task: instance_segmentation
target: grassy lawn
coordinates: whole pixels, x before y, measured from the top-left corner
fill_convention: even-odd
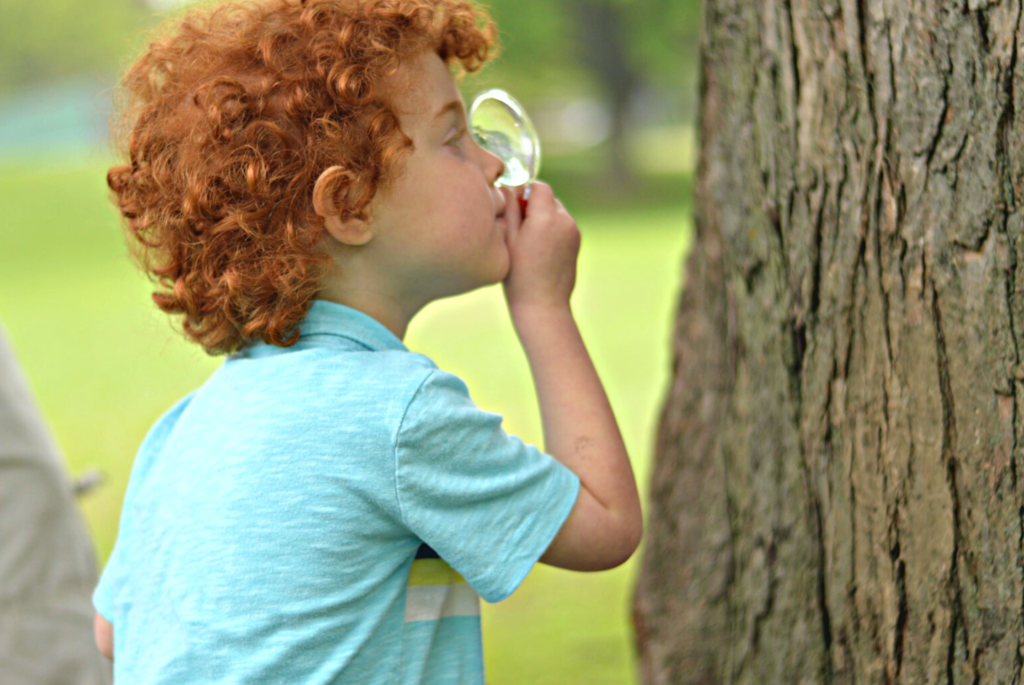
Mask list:
[[[10,164],[0,167],[0,317],[74,473],[93,465],[107,473],[107,483],[81,502],[101,561],[107,558],[115,540],[120,507],[135,451],[152,422],[176,400],[203,382],[221,362],[180,338],[148,298],[149,285],[127,260],[117,217],[106,196],[104,160],[84,158],[45,165]],[[618,417],[642,492],[646,493],[653,436],[670,369],[670,336],[682,258],[690,235],[686,177],[651,178],[643,184],[639,197],[612,199],[554,163],[545,176],[576,218],[584,236],[573,303],[579,324]],[[485,655],[489,685],[635,683],[628,615],[639,554],[626,564],[607,573],[581,574],[539,565],[511,598],[497,605],[483,604]],[[543,444],[539,414],[526,361],[508,319],[499,286],[431,304],[412,322],[405,344],[465,379],[478,406],[504,415],[506,430],[538,445]]]

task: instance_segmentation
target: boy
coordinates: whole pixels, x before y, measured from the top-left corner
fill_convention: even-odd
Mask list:
[[[175,36],[152,45],[126,78],[137,102],[127,164],[107,174],[145,266],[167,290],[153,295],[162,310],[184,314],[184,332],[211,352],[230,352],[222,367],[157,421],[140,448],[125,499],[118,541],[95,593],[97,644],[114,661],[115,681],[154,683],[483,683],[478,596],[495,603],[512,593],[536,561],[576,570],[605,570],[626,561],[640,541],[642,526],[636,487],[620,433],[568,307],[580,238],[575,223],[545,183],[537,182],[524,217],[512,192],[495,187],[503,163],[474,143],[449,63],[477,70],[494,44],[494,25],[468,3],[449,0],[272,0],[190,15]],[[401,344],[409,321],[427,302],[502,281],[512,320],[531,365],[543,418],[546,454],[503,432],[500,417],[475,407],[463,382]]]

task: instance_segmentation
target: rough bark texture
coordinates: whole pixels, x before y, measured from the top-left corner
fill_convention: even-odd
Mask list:
[[[688,259],[676,330],[674,377],[659,431],[643,568],[635,600],[635,624],[644,683],[1020,683],[1024,642],[1024,516],[1021,454],[1024,366],[1024,200],[1024,76],[1020,1],[940,3],[926,0],[706,0],[702,52],[701,158],[696,193],[696,241]]]

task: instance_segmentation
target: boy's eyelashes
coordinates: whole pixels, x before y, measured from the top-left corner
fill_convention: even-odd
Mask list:
[[[461,146],[461,143],[464,139],[468,130],[461,128],[455,132],[447,142],[446,145],[456,144],[457,146]]]

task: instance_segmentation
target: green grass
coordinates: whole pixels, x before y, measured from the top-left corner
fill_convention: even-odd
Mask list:
[[[86,159],[48,166],[25,164],[0,166],[0,317],[66,456],[71,473],[96,465],[108,475],[107,483],[81,502],[101,561],[113,547],[123,494],[135,452],[150,424],[177,399],[202,383],[221,362],[181,339],[149,300],[150,285],[128,261],[115,212],[106,197],[104,160]],[[553,164],[547,179],[577,219],[583,238],[573,305],[580,327],[620,423],[643,495],[646,488],[656,423],[669,375],[671,331],[683,255],[690,235],[687,204],[689,185],[687,177],[651,178],[642,185],[644,195],[622,198],[599,192],[591,182]],[[635,683],[629,613],[639,553],[623,566],[605,573],[581,574],[538,565],[513,597],[497,605],[483,604],[484,646],[489,685]],[[477,404],[505,416],[505,430],[542,445],[541,423],[526,360],[516,341],[498,285],[430,305],[412,323],[405,343],[465,379]]]

